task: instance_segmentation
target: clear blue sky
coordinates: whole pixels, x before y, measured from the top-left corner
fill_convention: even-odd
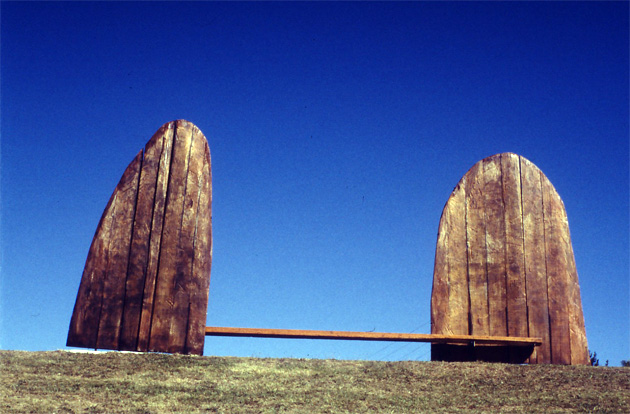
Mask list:
[[[579,275],[589,348],[615,365],[630,357],[629,252],[629,163],[628,2],[487,2],[323,3],[1,2],[1,236],[0,349],[62,350],[89,246],[105,204],[127,165],[162,123],[182,117],[194,123],[207,135],[212,153],[214,253],[207,324],[219,326],[409,332],[430,332],[430,299],[437,228],[443,206],[457,182],[476,161],[508,150],[527,157],[549,177],[566,204]],[[206,338],[205,355],[309,357],[351,359],[429,359],[429,345],[293,340]]]

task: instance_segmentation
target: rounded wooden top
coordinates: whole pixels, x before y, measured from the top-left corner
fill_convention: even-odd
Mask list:
[[[566,213],[563,203],[550,181],[533,163],[521,156],[511,153],[502,153],[485,158],[474,165],[461,179],[450,196],[443,210],[438,230],[431,307],[432,333],[504,336],[542,337],[544,343],[534,351],[529,362],[540,363],[583,364],[589,361],[578,281]]]

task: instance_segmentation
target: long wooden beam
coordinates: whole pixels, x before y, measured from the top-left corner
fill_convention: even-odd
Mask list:
[[[333,331],[309,330],[282,329],[243,328],[223,327],[205,327],[205,336],[246,337],[281,338],[322,339],[345,340],[382,341],[417,342],[428,342],[436,344],[467,344],[490,345],[531,346],[538,346],[542,344],[541,338],[463,335],[418,334],[371,332]]]

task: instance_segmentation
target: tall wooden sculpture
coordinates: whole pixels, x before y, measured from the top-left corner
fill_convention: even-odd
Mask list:
[[[443,211],[439,226],[435,261],[431,309],[432,334],[460,334],[501,336],[542,337],[542,346],[523,352],[524,348],[480,346],[476,347],[438,344],[432,345],[432,360],[490,360],[494,361],[566,364],[589,364],[589,359],[578,280],[565,208],[558,194],[546,176],[527,159],[511,153],[493,155],[477,163],[465,174],[452,193]]]
[[[67,342],[68,346],[121,350],[168,352],[202,355],[203,350],[210,275],[212,244],[211,223],[211,202],[212,196],[210,152],[206,138],[196,126],[184,120],[178,120],[163,125],[136,156],[124,172],[107,205],[99,223],[88,254],[71,321]]]

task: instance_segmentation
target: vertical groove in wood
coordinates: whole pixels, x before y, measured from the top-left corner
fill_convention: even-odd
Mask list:
[[[132,329],[132,336],[129,335],[129,331],[126,327],[139,311],[137,295],[138,287],[138,279],[143,278],[142,269],[142,264],[139,272],[138,270],[138,260],[143,260],[139,256],[137,250],[133,245],[138,243],[138,228],[142,223],[142,219],[138,220],[138,201],[141,197],[140,188],[141,183],[144,158],[144,151],[142,150],[139,155],[139,160],[138,173],[136,180],[135,197],[133,201],[129,248],[128,251],[126,276],[123,288],[123,300],[121,310],[121,319],[119,327],[118,346],[118,350],[135,350],[137,339],[137,329]]]
[[[126,278],[131,240],[131,229],[133,222],[133,208],[129,207],[135,205],[142,154],[141,150],[126,170],[115,190],[117,194],[115,204],[110,240],[109,255],[103,290],[103,300],[98,332],[97,347],[107,349],[117,349],[124,302]]]
[[[449,248],[448,253],[448,272],[449,294],[449,325],[453,335],[463,333],[470,334],[469,329],[469,315],[470,305],[468,293],[469,288],[468,277],[468,263],[465,231],[466,209],[465,201],[466,195],[464,182],[455,198],[456,202],[449,214],[450,230],[448,237]]]
[[[528,336],[531,336],[529,320],[530,321],[529,301],[528,292],[528,285],[527,268],[525,242],[526,241],[525,214],[525,208],[524,187],[525,189],[524,180],[525,180],[523,170],[525,163],[525,158],[519,156],[520,187],[521,191],[521,222],[523,226],[522,228],[523,250],[523,269],[525,277],[525,290],[527,325]],[[527,360],[528,363],[537,363],[537,351],[535,347]]]
[[[138,350],[143,297],[148,265],[156,185],[160,156],[163,145],[165,128],[163,125],[144,147],[144,156],[140,176],[134,221],[126,288],[119,349],[134,351]]]
[[[501,167],[501,155],[489,158],[483,165],[484,185],[484,205],[486,229],[486,238],[488,294],[489,332],[490,336],[507,336],[507,322],[506,311],[507,307],[506,290],[506,252],[505,204],[504,203]]]
[[[211,206],[212,202],[211,178],[211,163],[209,147],[205,139],[198,139],[194,140],[198,144],[196,154],[202,154],[199,170],[196,199],[197,211],[195,216],[193,238],[193,254],[190,273],[195,276],[189,283],[189,295],[190,295],[185,347],[184,352],[194,354],[202,354],[205,338],[205,330],[209,291],[210,274],[212,258]],[[201,135],[200,131],[195,128],[193,133]]]
[[[192,154],[198,152],[195,147],[201,140],[197,138],[196,128],[191,127],[191,135],[187,158],[187,166],[182,203],[182,212],[180,224],[180,233],[177,247],[176,266],[176,280],[175,284],[176,290],[173,313],[171,321],[168,349],[172,352],[184,353],[186,346],[186,337],[188,332],[190,303],[192,288],[192,284],[194,280],[192,269],[194,258],[194,224],[198,212],[199,178],[202,171],[203,159],[197,156],[191,157]]]
[[[143,292],[141,316],[138,334],[137,351],[148,351],[155,297],[155,291],[164,222],[166,199],[172,154],[174,130],[174,122],[170,122],[162,127],[154,136],[151,141],[156,140],[154,144],[156,148],[160,148],[153,202],[147,266]]]
[[[536,348],[536,355],[532,355],[537,363],[550,363],[550,352],[548,308],[545,254],[545,247],[542,199],[541,176],[540,171],[536,168],[526,159],[521,160],[523,183],[522,193],[523,199],[523,214],[525,263],[527,291],[529,335],[543,338],[543,345]]]
[[[158,269],[149,346],[150,351],[169,350],[169,339],[172,320],[174,316],[176,301],[176,294],[180,294],[181,289],[177,266],[178,245],[180,240],[181,224],[183,209],[183,200],[185,191],[186,177],[188,170],[188,158],[185,156],[188,152],[191,140],[191,130],[182,127],[178,121],[175,126],[172,155],[167,194]]]
[[[527,307],[524,260],[523,223],[521,193],[521,177],[519,157],[514,154],[502,154],[501,158],[503,194],[505,209],[505,247],[506,281],[507,323],[508,336],[519,336],[528,337],[527,320]]]
[[[470,301],[470,314],[472,325],[471,335],[489,335],[488,305],[487,265],[486,232],[483,191],[484,184],[483,179],[483,163],[478,163],[471,169],[467,178],[465,190],[466,194],[466,233],[468,257],[468,266]]]

